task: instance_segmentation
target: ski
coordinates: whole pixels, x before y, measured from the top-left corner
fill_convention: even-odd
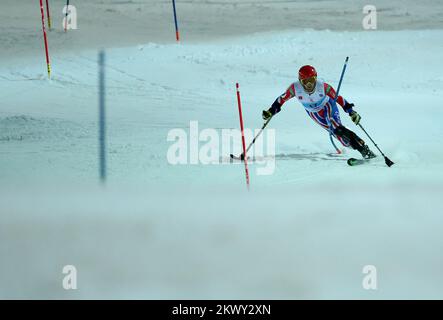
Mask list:
[[[236,156],[232,154],[230,154],[230,158],[234,160],[238,160],[242,161],[244,160],[244,156],[242,153],[240,156]]]
[[[362,159],[350,158],[347,160],[347,164],[350,166],[352,166],[364,164],[370,161],[370,159]]]

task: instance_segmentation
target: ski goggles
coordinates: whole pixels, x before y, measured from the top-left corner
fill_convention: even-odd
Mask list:
[[[314,77],[310,77],[305,79],[301,79],[299,80],[301,84],[305,87],[307,87],[309,83],[310,84],[313,86],[315,85],[317,78],[316,76],[312,76]]]

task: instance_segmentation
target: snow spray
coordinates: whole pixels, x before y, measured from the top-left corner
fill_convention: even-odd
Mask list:
[[[43,0],[40,0],[40,4],[42,23],[42,28],[44,40],[45,49],[47,66],[48,78],[50,78],[51,71],[49,55],[48,48],[48,44],[46,31],[44,17]]]
[[[245,141],[244,132],[243,120],[242,116],[241,97],[240,99],[239,85],[240,84],[236,83],[236,90],[238,106],[240,123],[241,132],[242,140],[242,144],[244,159],[245,171],[247,187],[249,191],[249,174],[247,162],[247,157]]]

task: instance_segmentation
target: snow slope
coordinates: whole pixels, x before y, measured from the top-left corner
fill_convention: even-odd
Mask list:
[[[342,94],[356,105],[363,118],[363,125],[397,165],[389,170],[384,169],[381,162],[358,171],[361,179],[378,184],[407,180],[440,181],[442,153],[437,146],[443,139],[442,127],[436,121],[441,115],[440,101],[442,82],[440,56],[442,45],[437,41],[442,35],[441,31],[344,33],[305,31],[251,36],[212,44],[172,45],[149,44],[132,48],[108,50],[107,91],[109,146],[109,183],[173,183],[180,182],[201,184],[225,182],[229,185],[242,183],[243,170],[229,166],[185,166],[171,167],[166,160],[167,149],[173,144],[165,140],[171,128],[188,128],[191,120],[199,121],[200,128],[238,128],[238,120],[235,96],[235,81],[241,84],[246,126],[254,129],[261,126],[261,110],[268,107],[295,78],[297,67],[305,63],[314,63],[325,80],[336,86],[344,56],[350,55],[350,63],[342,88]],[[2,110],[2,168],[13,162],[17,170],[1,170],[2,180],[16,184],[32,178],[59,181],[95,183],[97,152],[97,73],[96,52],[87,51],[83,53],[54,57],[52,80],[46,81],[42,65],[17,65],[1,68],[3,105]],[[312,123],[296,101],[290,101],[269,126],[276,130],[276,154],[304,154],[333,152],[327,133]],[[329,162],[301,160],[277,162],[275,174],[258,178],[252,176],[253,186],[290,183],[315,183],[339,179],[345,183],[355,181],[355,171],[338,162],[332,169]],[[342,121],[351,128],[355,127],[344,113]],[[195,178],[204,171],[206,179]],[[415,46],[411,48],[409,42],[413,38]],[[34,154],[41,149],[49,152]],[[350,149],[349,155],[359,155]],[[356,128],[357,132],[364,138],[364,134]],[[161,170],[148,170],[153,167]]]
[[[363,7],[369,4],[376,6],[378,13],[378,30],[415,30],[442,29],[443,3],[439,0],[374,0],[369,3],[365,0],[225,0],[181,0],[176,2],[180,30],[183,41],[197,43],[240,35],[277,30],[305,29],[345,31],[362,31]],[[52,53],[69,52],[78,52],[83,49],[95,49],[99,47],[114,47],[131,46],[150,42],[163,43],[174,43],[175,35],[171,0],[112,0],[70,1],[77,9],[78,30],[67,34],[63,33],[62,10],[66,0],[51,0],[50,5],[54,29],[50,32],[50,48]],[[0,57],[8,58],[8,62],[15,57],[40,57],[42,48],[40,35],[41,25],[39,5],[38,1],[14,0],[2,0],[0,4],[0,41],[2,45]]]
[[[47,81],[42,57],[19,58],[1,62],[0,73],[0,187],[2,191],[0,197],[0,298],[438,298],[442,298],[442,265],[441,212],[443,128],[441,124],[443,30],[352,32],[293,30],[250,34],[246,36],[180,44],[150,43],[107,50],[108,181],[106,189],[98,189],[97,140],[97,50],[57,51],[53,56],[53,78]],[[296,101],[289,101],[270,125],[276,133],[276,166],[274,174],[266,176],[256,175],[257,164],[251,163],[251,193],[245,191],[244,173],[242,165],[169,165],[165,158],[171,143],[165,140],[170,129],[189,129],[190,120],[198,120],[200,128],[238,128],[235,83],[239,82],[243,100],[245,124],[252,129],[262,125],[261,112],[295,79],[298,66],[313,63],[323,78],[336,87],[345,56],[351,56],[341,93],[356,105],[364,126],[395,164],[392,168],[385,167],[381,158],[368,166],[348,168],[345,159],[358,154],[350,150],[342,159],[318,160],[332,150],[327,133],[312,122]],[[70,293],[61,288],[62,266],[75,264],[79,271],[79,290]],[[363,265],[376,265],[379,277],[379,291],[365,291],[361,286]],[[349,128],[356,128],[343,113],[342,120]]]

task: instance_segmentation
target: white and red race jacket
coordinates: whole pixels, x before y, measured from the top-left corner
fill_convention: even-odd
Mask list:
[[[322,80],[318,78],[314,92],[310,94],[305,91],[302,86],[298,81],[291,84],[285,92],[280,96],[276,99],[272,106],[272,113],[274,114],[280,111],[281,106],[287,101],[295,96],[308,112],[317,112],[324,108],[326,103],[334,101],[336,93],[332,86],[331,86]],[[341,106],[345,112],[350,112],[351,108],[344,108],[347,104],[346,100],[340,95],[337,99],[337,103]]]

